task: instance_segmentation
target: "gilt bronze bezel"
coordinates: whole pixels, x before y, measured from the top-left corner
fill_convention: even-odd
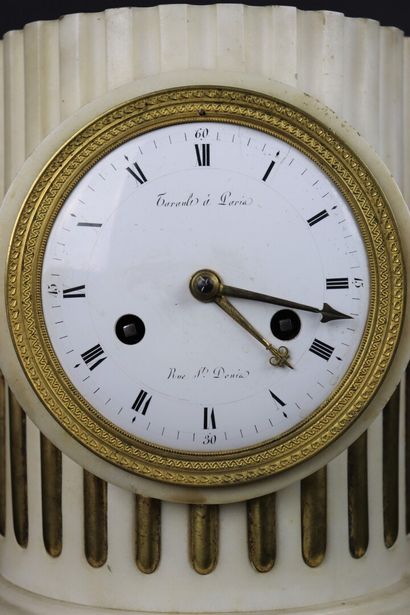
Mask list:
[[[221,86],[175,88],[140,97],[120,105],[102,115],[79,131],[60,148],[37,177],[22,206],[14,230],[8,254],[6,288],[8,319],[13,342],[21,364],[33,389],[50,414],[74,438],[93,453],[124,470],[144,477],[177,485],[210,487],[240,484],[274,475],[312,458],[342,435],[361,415],[379,388],[389,369],[399,342],[405,311],[405,275],[403,255],[393,213],[381,189],[367,168],[343,140],[318,120],[290,104],[263,94]],[[282,436],[249,448],[213,454],[200,454],[162,448],[139,440],[101,416],[76,390],[59,363],[48,335],[42,311],[41,290],[41,273],[45,249],[52,226],[67,197],[84,174],[106,154],[131,138],[158,128],[185,122],[204,122],[230,122],[266,132],[298,148],[323,170],[349,203],[363,238],[367,254],[370,280],[370,303],[367,321],[360,345],[348,370],[332,394],[310,417]]]

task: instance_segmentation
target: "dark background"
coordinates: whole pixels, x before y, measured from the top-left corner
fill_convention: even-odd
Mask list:
[[[3,0],[0,15],[0,38],[9,30],[22,28],[25,24],[35,20],[54,19],[68,13],[101,11],[107,8],[112,8],[124,6],[154,6],[158,4],[179,3],[181,2],[149,2],[128,2],[124,0],[44,0],[40,2],[22,3],[17,0]],[[369,7],[369,1],[345,2],[332,1],[312,2],[300,0],[269,2],[255,0],[243,3],[250,5],[264,5],[273,4],[293,6],[307,10],[318,10],[322,9],[341,12],[350,17],[366,17],[374,19],[387,26],[395,26],[403,30],[406,34],[410,36],[410,4],[405,8],[399,8],[399,3],[388,2],[380,3],[375,2]],[[208,1],[193,0],[189,4],[214,4]],[[403,4],[408,4],[404,0]]]

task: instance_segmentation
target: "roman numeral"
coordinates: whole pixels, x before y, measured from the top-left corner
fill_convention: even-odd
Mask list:
[[[347,278],[327,278],[326,281],[326,289],[348,289],[349,287],[349,279]]]
[[[309,351],[315,354],[321,358],[327,361],[329,360],[334,350],[334,348],[327,344],[317,339],[315,339],[310,348],[309,347]]]
[[[284,402],[270,390],[269,391],[272,397],[280,406],[284,407],[286,405],[285,402]]]
[[[269,392],[271,396],[282,408],[286,406],[286,403],[284,402],[270,390],[269,391]],[[288,418],[288,416],[284,410],[282,410],[282,413],[285,418]]]
[[[83,222],[78,222],[77,225],[79,227],[87,227],[98,228],[102,227],[102,223]]]
[[[91,371],[100,365],[107,357],[103,355],[105,354],[101,345],[97,344],[97,345],[91,348],[85,352],[81,354],[82,358]]]
[[[271,161],[271,162],[265,174],[262,179],[262,181],[266,181],[268,178],[275,164],[275,161]]]
[[[74,287],[67,289],[63,289],[63,298],[82,298],[86,297],[85,290],[85,285],[81,285],[79,286]]]
[[[313,226],[330,215],[328,213],[326,210],[322,210],[314,216],[307,220],[309,226]]]
[[[209,407],[204,407],[203,424],[203,428],[206,429],[216,429],[216,423],[214,409],[212,408],[209,412]]]
[[[137,182],[141,185],[147,182],[147,179],[137,162],[132,163],[134,168],[130,167],[132,166],[126,167],[126,169]]]
[[[199,166],[210,166],[210,144],[195,144],[195,148],[198,165]]]
[[[140,390],[138,395],[132,406],[132,410],[136,412],[140,412],[144,416],[145,416],[152,398],[152,396],[147,398],[148,394],[145,390]],[[132,420],[133,423],[135,421],[136,417],[135,416]]]

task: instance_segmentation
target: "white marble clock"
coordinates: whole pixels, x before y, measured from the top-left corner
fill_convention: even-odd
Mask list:
[[[291,8],[218,5],[206,7],[174,6],[145,9],[121,9],[29,25],[24,32],[8,34],[3,43],[5,98],[5,178],[8,189],[0,214],[0,275],[4,281],[0,327],[3,415],[10,437],[9,470],[2,479],[6,502],[0,518],[4,608],[35,612],[74,612],[81,604],[98,612],[258,612],[339,612],[343,601],[351,612],[404,612],[409,590],[400,580],[408,565],[402,468],[405,460],[404,383],[396,389],[410,356],[406,298],[409,279],[409,212],[391,174],[372,149],[374,145],[401,183],[400,161],[407,151],[400,136],[406,119],[396,112],[400,80],[381,90],[376,114],[374,67],[367,64],[369,50],[380,49],[381,65],[394,80],[390,59],[403,42],[400,33],[334,13],[304,13]],[[24,122],[17,103],[25,91]]]

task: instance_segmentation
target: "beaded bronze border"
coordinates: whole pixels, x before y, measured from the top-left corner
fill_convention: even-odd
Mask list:
[[[366,167],[341,139],[325,126],[299,109],[277,99],[244,90],[216,86],[212,87],[188,87],[162,91],[127,102],[107,112],[75,134],[54,156],[44,168],[32,187],[22,207],[15,226],[9,250],[7,269],[7,304],[9,325],[18,356],[32,387],[48,411],[64,429],[96,455],[125,470],[152,479],[188,486],[219,486],[256,480],[283,471],[311,458],[341,435],[361,414],[377,390],[388,370],[398,344],[405,310],[405,273],[400,243],[392,212],[382,192]],[[358,350],[346,374],[332,395],[306,420],[284,436],[252,448],[207,455],[164,449],[140,441],[103,418],[76,390],[61,367],[47,334],[41,306],[40,281],[45,248],[52,225],[67,196],[82,176],[102,157],[127,140],[151,130],[178,123],[204,121],[232,122],[261,130],[292,144],[312,159],[328,176],[343,194],[350,205],[363,237],[367,252],[371,282],[370,305],[366,327]]]

